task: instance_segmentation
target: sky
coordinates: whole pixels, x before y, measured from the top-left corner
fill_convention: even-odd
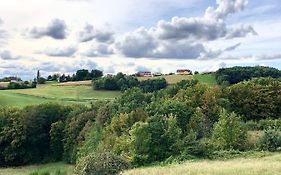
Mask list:
[[[0,77],[9,76],[18,76],[24,79],[33,79],[38,69],[43,76],[55,73],[73,74],[77,69],[100,69],[107,73],[114,73],[121,72],[131,74],[140,71],[147,71],[168,73],[184,68],[199,72],[214,71],[222,67],[263,65],[281,69],[281,0],[145,0],[31,0],[2,0],[0,4]]]

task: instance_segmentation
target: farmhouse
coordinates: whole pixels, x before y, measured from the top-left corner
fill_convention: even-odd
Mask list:
[[[176,75],[192,75],[192,71],[188,69],[178,69],[176,73],[178,74]]]
[[[151,77],[152,75],[153,74],[149,71],[142,71],[144,72],[140,72],[136,73],[136,76],[141,77]]]
[[[154,78],[155,77],[164,75],[160,72],[157,72],[153,73]]]

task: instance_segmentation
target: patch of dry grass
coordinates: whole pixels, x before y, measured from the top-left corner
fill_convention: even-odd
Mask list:
[[[214,161],[208,160],[191,162],[187,162],[183,164],[175,165],[171,165],[162,167],[160,166],[156,167],[142,168],[128,171],[123,174],[126,175],[183,175],[281,175],[281,154],[276,154],[276,155],[260,158],[242,158],[223,161]]]

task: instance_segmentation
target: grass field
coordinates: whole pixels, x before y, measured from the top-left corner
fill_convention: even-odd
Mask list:
[[[58,170],[62,171],[67,172],[67,175],[71,175],[73,170],[73,166],[62,163],[49,163],[51,164],[39,165],[27,166],[23,167],[11,168],[0,168],[0,175],[29,175],[30,173],[37,172],[45,172],[47,171],[51,173],[55,173]]]
[[[214,74],[205,74],[203,75],[200,74],[192,76],[195,78],[193,79],[195,79],[202,83],[206,84],[210,86],[216,85],[216,81],[215,76]]]
[[[14,106],[23,107],[29,105],[44,103],[49,102],[57,102],[67,104],[73,103],[77,103],[90,104],[90,102],[99,99],[113,99],[119,96],[121,92],[115,91],[94,91],[91,86],[85,85],[64,85],[66,86],[61,85],[59,86],[55,83],[49,83],[45,85],[39,85],[37,88],[33,89],[8,90],[0,90],[0,106]]]
[[[160,166],[130,170],[124,173],[124,175],[148,175],[146,174],[153,175],[281,175],[281,153],[273,155],[259,158],[240,158],[229,160],[221,161],[223,160],[217,161],[213,161],[209,160],[188,162],[182,164],[165,166]]]
[[[190,161],[180,164],[175,164],[164,166],[158,166],[143,168],[129,170],[123,173],[123,175],[281,175],[281,153],[260,153],[254,156],[246,158],[238,158],[226,160],[202,160]],[[0,168],[0,175],[27,175],[32,172],[39,171],[48,171],[52,173],[59,169],[63,171],[67,171],[68,175],[72,175],[73,166],[62,163],[54,163],[52,164],[41,165],[35,166],[29,166],[13,168]]]

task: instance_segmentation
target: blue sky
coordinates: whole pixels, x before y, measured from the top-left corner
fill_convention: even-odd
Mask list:
[[[281,1],[276,0],[148,0],[57,0],[11,0],[0,2],[0,77],[7,76],[20,76],[26,79],[32,79],[39,68],[44,76],[54,73],[62,73],[71,74],[78,69],[102,69],[106,73],[116,73],[120,71],[127,73],[132,73],[142,70],[160,71],[165,73],[172,72],[179,68],[186,68],[201,71],[213,71],[221,67],[228,67],[238,65],[262,65],[275,67],[281,69]]]

